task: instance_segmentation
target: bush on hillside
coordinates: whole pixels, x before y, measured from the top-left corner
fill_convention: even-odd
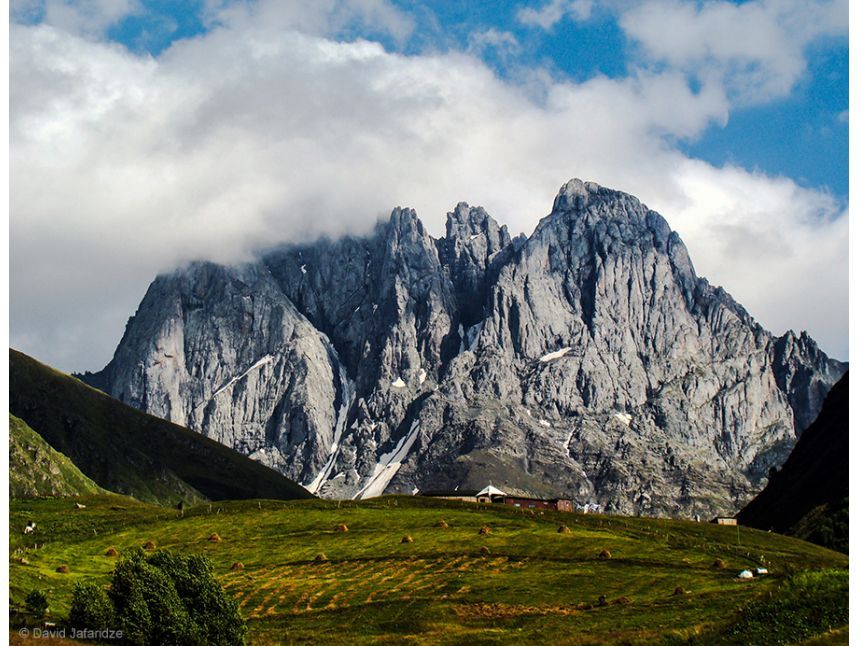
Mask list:
[[[115,623],[115,617],[114,608],[105,590],[97,585],[78,583],[75,587],[69,617],[69,622],[72,627],[78,629],[87,629],[98,631],[114,629]]]
[[[107,627],[123,631],[124,640],[134,644],[164,644],[221,645],[244,644],[246,628],[235,601],[227,596],[214,578],[211,562],[202,555],[181,556],[163,550],[148,556],[140,549],[117,563],[109,592],[92,585],[78,585],[74,592],[70,622],[76,628],[102,629]]]
[[[25,607],[37,618],[42,618],[46,613],[48,606],[48,602],[47,597],[44,592],[38,590],[34,590],[29,593],[25,599]]]

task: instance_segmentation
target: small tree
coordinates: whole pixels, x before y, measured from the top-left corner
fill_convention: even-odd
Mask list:
[[[244,644],[246,627],[235,600],[228,597],[214,578],[211,562],[201,555],[183,556],[160,550],[147,557],[141,548],[120,560],[115,569],[111,587],[107,593],[96,586],[78,586],[75,590],[70,621],[74,627],[94,629],[108,627],[122,630],[124,641],[144,645],[154,644],[227,645]]]
[[[44,592],[38,590],[34,590],[29,593],[25,599],[25,606],[35,617],[41,619],[46,613],[48,606],[48,602],[47,597]]]

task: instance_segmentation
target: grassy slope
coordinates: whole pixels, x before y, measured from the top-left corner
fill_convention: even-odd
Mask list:
[[[112,491],[132,495],[141,500],[171,504],[183,500],[268,498],[287,499],[312,497],[305,489],[274,471],[192,431],[131,408],[74,378],[54,370],[21,353],[10,349],[10,411],[34,429],[56,450],[66,455],[85,474],[101,486]]]
[[[9,416],[9,492],[11,498],[54,497],[89,495],[104,493],[102,489],[83,474],[67,457],[51,448],[43,439],[24,422],[13,415]]]
[[[14,606],[33,588],[48,589],[53,616],[65,616],[74,582],[85,579],[107,583],[115,559],[103,555],[113,545],[123,552],[152,539],[161,547],[206,553],[213,560],[218,578],[238,600],[249,623],[252,643],[407,641],[423,643],[479,643],[535,641],[541,643],[648,643],[692,639],[717,644],[744,605],[777,592],[788,574],[808,569],[847,568],[847,556],[785,536],[747,529],[677,521],[553,513],[538,515],[512,509],[406,497],[386,497],[363,502],[301,501],[240,501],[197,506],[184,514],[131,501],[117,505],[115,497],[89,499],[87,509],[68,512],[72,502],[52,499],[12,502],[10,592]],[[739,570],[767,561],[774,576],[742,583],[734,578]],[[31,538],[18,533],[29,518],[38,522],[38,533]],[[712,567],[716,557],[728,562],[725,570]],[[556,532],[561,521],[573,530],[568,535]],[[218,544],[206,540],[215,531],[224,539]],[[603,548],[612,551],[609,561],[597,558]],[[481,537],[477,530],[486,524],[493,534]],[[58,565],[69,565],[70,574],[55,573]],[[440,517],[449,523],[447,530],[434,526]],[[334,530],[339,522],[349,525],[346,534]],[[243,562],[245,570],[231,571],[235,561]],[[412,535],[414,543],[400,544],[405,534]],[[41,545],[36,551],[25,546],[35,540]],[[690,593],[673,595],[679,585]],[[30,563],[22,565],[16,559],[23,555]],[[322,552],[328,561],[313,561]],[[598,606],[601,594],[610,603]],[[612,603],[624,596],[629,603]]]

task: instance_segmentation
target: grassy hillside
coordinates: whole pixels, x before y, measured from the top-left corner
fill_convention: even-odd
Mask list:
[[[764,529],[770,529],[815,542],[848,553],[849,433],[849,377],[847,372],[832,388],[817,419],[804,431],[783,467],[770,480],[766,488],[737,515],[743,524]]]
[[[54,370],[23,354],[10,349],[10,412],[23,420],[56,450],[67,456],[83,473],[105,489],[133,496],[141,500],[168,504],[206,500],[262,498],[291,499],[312,497],[305,489],[274,471],[192,431],[136,410],[69,376]]]
[[[104,493],[102,489],[86,476],[64,455],[54,450],[34,431],[27,424],[17,417],[10,415],[9,422],[9,498],[58,497],[89,495]]]
[[[206,554],[213,560],[218,579],[239,602],[249,625],[251,643],[571,643],[648,643],[749,644],[790,643],[847,624],[847,556],[799,540],[757,530],[688,522],[558,513],[533,514],[517,509],[407,497],[386,497],[362,502],[304,501],[243,501],[199,505],[183,513],[109,497],[88,499],[86,509],[70,511],[71,502],[59,500],[14,501],[11,507],[10,595],[14,609],[33,588],[47,589],[53,617],[65,616],[74,584],[80,580],[107,583],[116,558],[104,554],[113,546],[122,553],[153,540],[158,547]],[[773,575],[749,581],[736,580],[739,571],[765,562]],[[38,523],[37,534],[25,538],[18,529],[32,519]],[[839,635],[829,635],[824,643],[843,643]],[[557,531],[563,522],[571,532]],[[55,571],[66,564],[68,574]],[[208,540],[216,532],[220,542]],[[449,527],[436,526],[442,518]]]

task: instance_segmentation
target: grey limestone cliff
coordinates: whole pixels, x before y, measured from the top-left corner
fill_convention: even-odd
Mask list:
[[[562,187],[551,212],[529,237],[513,238],[483,210],[460,203],[448,217],[445,237],[434,241],[412,210],[398,208],[369,235],[280,247],[248,265],[228,267],[199,262],[153,281],[108,367],[90,380],[123,401],[189,427],[275,467],[321,496],[360,497],[425,489],[483,486],[488,480],[512,490],[565,496],[615,512],[653,514],[726,513],[738,509],[763,486],[769,467],[783,462],[803,428],[817,415],[828,389],[848,367],[825,356],[807,334],[773,337],[724,291],[696,275],[684,244],[664,219],[632,196],[573,179]]]

